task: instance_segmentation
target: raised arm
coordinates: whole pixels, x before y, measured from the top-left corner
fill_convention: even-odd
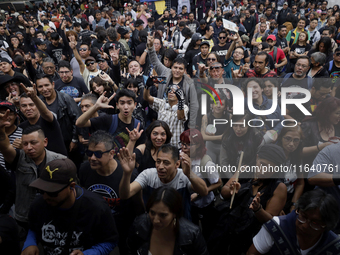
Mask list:
[[[79,54],[77,49],[76,48],[77,43],[75,42],[70,42],[69,45],[73,52],[74,56],[76,59],[79,65],[80,69],[80,73],[83,74],[85,69],[85,65],[82,60]]]
[[[122,148],[117,155],[120,162],[123,170],[123,174],[119,187],[119,191],[121,199],[127,199],[133,196],[138,192],[142,190],[142,186],[137,182],[135,181],[131,183],[130,183],[132,172],[135,166],[135,162],[136,158],[135,153],[131,155],[127,148]]]
[[[151,64],[153,65],[156,72],[159,76],[166,76],[166,73],[170,71],[170,69],[164,66],[158,58],[154,46],[153,48],[154,36],[149,35],[151,36],[148,36],[147,41],[148,54],[150,59]]]
[[[143,99],[149,103],[151,105],[152,105],[154,101],[154,96],[153,98],[150,94],[150,88],[153,84],[153,78],[151,77],[149,77],[146,82],[144,91],[143,92]]]
[[[36,84],[33,84],[33,87],[24,87],[26,86],[22,83],[20,83],[21,88],[22,88],[25,92],[32,100],[36,106],[39,111],[40,114],[43,119],[51,123],[51,121],[52,123],[54,118],[53,114],[42,101],[37,95]]]

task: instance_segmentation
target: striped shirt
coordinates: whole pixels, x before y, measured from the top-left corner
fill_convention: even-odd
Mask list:
[[[16,138],[20,138],[22,137],[22,133],[23,129],[19,127],[17,127],[15,131],[7,137],[9,137],[10,144],[14,144],[13,143]],[[0,153],[0,165],[9,173],[10,173],[10,169],[7,169],[5,165],[5,161],[4,157],[2,153]]]

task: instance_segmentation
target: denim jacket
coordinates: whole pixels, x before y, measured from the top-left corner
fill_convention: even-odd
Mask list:
[[[36,196],[36,188],[29,187],[30,183],[38,178],[37,166],[32,159],[27,156],[23,150],[18,151],[20,152],[17,164],[16,173],[16,191],[15,214],[15,219],[22,222],[28,222],[28,214],[31,203],[33,202]],[[56,159],[67,158],[63,155],[45,149],[46,155],[46,163]]]

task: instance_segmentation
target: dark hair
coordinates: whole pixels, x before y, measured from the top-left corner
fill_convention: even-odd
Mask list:
[[[81,101],[86,100],[90,100],[94,106],[94,104],[95,104],[98,98],[95,94],[89,93],[88,94],[84,94],[81,98]]]
[[[339,218],[339,208],[336,200],[332,195],[327,193],[321,189],[315,189],[302,194],[298,201],[297,200],[296,210],[303,212],[306,212],[310,210],[314,210],[318,209],[321,215],[322,220],[326,225],[325,231],[328,231],[332,229],[337,225]]]
[[[174,59],[173,64],[177,63],[178,64],[183,64],[185,69],[187,66],[187,62],[184,58],[180,57],[176,57],[178,58]]]
[[[53,32],[52,34],[51,32],[51,40],[59,40],[60,37],[58,33],[57,32]]]
[[[136,98],[135,94],[131,91],[126,89],[121,89],[121,91],[120,89],[115,97],[116,102],[118,103],[118,102],[120,98],[125,96],[133,99],[134,101],[135,102],[136,102]]]
[[[324,43],[325,51],[326,49],[325,54],[328,55],[329,55],[333,53],[332,50],[332,43],[330,38],[328,37],[323,37],[317,42],[316,46],[316,50],[319,51],[319,47],[321,43]]]
[[[227,35],[229,35],[229,32],[226,30],[222,30],[217,34],[219,35],[223,33]]]
[[[111,27],[109,27],[106,31],[107,37],[113,41],[117,41],[118,35],[118,34],[115,28]],[[141,32],[140,30],[139,35]]]
[[[334,53],[339,52],[340,52],[340,47],[337,47],[334,52]]]
[[[170,212],[174,214],[175,216],[176,221],[175,228],[175,233],[179,233],[179,219],[182,217],[183,213],[183,208],[182,197],[177,190],[171,187],[166,186],[162,186],[154,191],[149,198],[146,207],[147,212],[149,212],[152,206],[160,202],[164,203],[168,208]]]
[[[268,64],[269,60],[269,54],[263,51],[256,53],[255,57],[258,56],[266,56],[265,61],[266,64]]]
[[[203,137],[200,131],[196,129],[186,129],[180,136],[180,141],[182,141],[188,144],[192,143],[195,144],[196,144],[196,154],[198,154],[194,157],[197,159],[202,159],[204,155],[205,155],[207,151]]]
[[[98,97],[100,96],[99,94],[94,91],[93,87],[93,83],[95,83],[99,86],[103,86],[104,87],[104,91],[102,91],[108,93],[105,95],[111,94],[112,92],[112,88],[107,84],[109,83],[105,81],[98,76],[95,77],[91,79],[89,84],[90,86],[90,91],[92,91],[92,93]]]
[[[31,125],[33,126],[28,126],[22,131],[22,135],[26,135],[30,134],[34,132],[38,132],[39,136],[43,137],[44,138],[45,138],[45,134],[40,125]]]
[[[281,29],[287,28],[285,25],[281,25],[278,27],[278,31],[283,30]]]
[[[179,151],[177,147],[170,144],[163,144],[159,149],[157,153],[157,156],[159,152],[167,153],[171,153],[172,157],[172,158],[176,163],[179,159]]]
[[[133,78],[130,78],[126,80],[124,84],[124,88],[128,90],[128,88],[127,88],[130,83],[131,85],[132,83],[133,87],[138,88],[137,94],[138,94],[140,90],[139,85],[139,84],[138,80]]]
[[[146,138],[145,144],[147,149],[150,151],[154,147],[151,140],[151,134],[153,130],[157,127],[162,127],[165,131],[166,135],[166,139],[165,144],[169,144],[172,137],[172,134],[169,127],[167,123],[161,120],[155,120],[149,125],[145,132]]]
[[[311,64],[311,58],[310,60],[309,56],[301,56],[299,57],[298,57],[296,62],[300,59],[307,59],[309,63],[309,67]]]
[[[313,86],[311,87],[314,87],[316,91],[320,90],[322,86],[323,87],[326,88],[330,88],[334,85],[333,84],[330,80],[329,78],[322,78],[320,79],[321,78],[317,79],[313,82]]]
[[[72,67],[68,61],[62,60],[61,61],[60,60],[58,64],[59,68],[59,69],[63,67],[65,67],[69,69],[70,70],[72,70]]]
[[[216,53],[218,52],[213,51],[209,53],[208,52],[208,56],[212,54],[215,55],[215,56],[217,60],[217,62],[220,62],[220,56]]]
[[[186,26],[186,22],[182,21],[180,22],[179,23],[179,27],[185,27]]]
[[[107,34],[106,36],[106,31],[104,30],[100,30],[97,34],[97,39],[99,42],[103,42],[106,38]]]
[[[183,33],[181,34],[185,37],[189,36],[187,37],[192,37],[193,34],[189,28],[185,27],[184,28],[181,33]]]
[[[162,64],[163,62],[165,57],[167,57],[173,64],[174,59],[176,59],[177,55],[177,53],[172,49],[168,49],[166,50],[165,50],[162,60]]]
[[[264,87],[264,85],[261,79],[259,78],[252,77],[247,79],[243,82],[242,86],[242,90],[244,93],[246,98],[247,96],[248,91],[247,86],[248,84],[253,81],[257,83],[261,88],[262,90]]]
[[[217,16],[216,19],[216,21],[220,22],[223,21],[222,16]]]
[[[340,99],[333,97],[328,97],[321,101],[321,102],[316,109],[313,114],[315,116],[311,117],[307,117],[302,121],[316,121],[320,123],[320,128],[319,132],[321,133],[322,131],[329,132],[332,128],[333,124],[330,122],[329,117],[339,106],[340,108]]]
[[[207,24],[205,28],[204,29],[205,33],[210,30],[211,25]]]
[[[304,140],[304,135],[300,125],[294,126],[289,126],[286,124],[281,131],[279,135],[277,140],[277,144],[282,147],[282,140],[285,135],[289,132],[297,132],[300,136],[300,142],[295,151],[291,152],[289,156],[290,160],[290,164],[297,167],[301,165],[302,161],[302,153],[303,145],[302,141]]]
[[[107,150],[111,150],[113,147],[114,142],[113,138],[111,134],[102,130],[99,130],[91,134],[88,144],[94,144],[95,146],[99,144],[99,143],[103,143],[105,145],[105,149]]]
[[[90,24],[86,21],[82,21],[81,24],[82,29],[86,29],[89,25]]]
[[[53,81],[53,80],[51,76],[44,73],[40,74],[37,74],[36,76],[35,83],[39,80],[45,78],[47,78],[52,85]]]

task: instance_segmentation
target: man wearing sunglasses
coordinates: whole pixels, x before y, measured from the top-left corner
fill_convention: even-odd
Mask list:
[[[85,43],[81,43],[80,47],[79,48],[79,54],[83,63],[84,63],[86,58],[90,56],[91,52],[91,49],[89,45]],[[80,78],[83,78],[81,74],[80,73],[80,68],[79,64],[75,56],[71,59],[70,64],[71,66],[73,71],[73,75]]]
[[[133,20],[137,20],[137,16],[136,18],[137,15],[136,12],[132,9],[133,5],[132,7],[132,3],[127,3],[127,11],[132,14],[132,18]]]
[[[284,250],[286,254],[339,254],[340,238],[331,230],[335,227],[339,219],[339,210],[337,202],[332,195],[326,193],[320,189],[316,189],[305,193],[300,197],[296,205],[296,209],[287,215],[277,217],[275,216],[271,220],[264,224],[259,232],[253,239],[253,243],[246,255],[275,254],[281,254]]]
[[[340,78],[340,47],[338,47],[335,51],[333,55],[333,60],[325,64],[324,68],[328,71],[329,74],[333,84],[337,84],[338,85],[334,85],[332,92],[332,96],[335,96],[335,91],[337,88],[339,84],[338,79],[339,76]]]
[[[218,44],[213,46],[212,51],[212,52],[216,52],[220,57],[220,60],[222,64],[224,63],[224,59],[226,55],[231,44],[231,42],[227,42],[229,33],[228,32],[227,30],[221,30],[218,35],[218,39],[219,43]]]
[[[140,196],[135,196],[132,198],[123,202],[121,200],[119,190],[119,184],[123,174],[123,170],[119,161],[114,159],[115,153],[112,148],[114,143],[113,138],[110,133],[100,130],[92,134],[89,140],[88,148],[85,153],[89,161],[82,164],[79,171],[79,177],[81,186],[90,191],[99,195],[104,198],[110,208],[116,223],[119,236],[119,241],[118,245],[121,254],[126,254],[127,252],[126,240],[130,226],[133,222],[134,218],[138,215],[134,208],[140,208],[142,214],[144,209]],[[134,168],[131,179],[131,183],[137,177],[138,173]]]
[[[37,245],[41,244],[45,254],[69,254],[73,255],[90,254],[103,254],[107,255],[116,247],[118,237],[115,223],[109,208],[102,199],[88,191],[76,185],[77,179],[77,169],[73,162],[67,159],[59,159],[48,162],[40,172],[40,177],[30,184],[30,189],[37,189],[42,195],[37,197],[30,208],[29,215],[29,231],[23,249],[22,255],[38,254],[39,252]]]

